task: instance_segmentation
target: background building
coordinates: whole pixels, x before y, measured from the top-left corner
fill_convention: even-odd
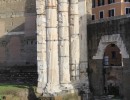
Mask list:
[[[130,0],[92,0],[92,20],[96,20],[105,18],[109,18],[110,17],[123,15],[130,14]]]
[[[1,0],[0,3],[0,78],[1,76],[0,81],[2,83],[25,83],[36,84],[37,82],[37,68],[36,63],[37,65],[36,56],[37,56],[36,51],[36,5],[35,0]]]

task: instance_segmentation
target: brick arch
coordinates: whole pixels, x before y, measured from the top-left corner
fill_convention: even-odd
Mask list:
[[[120,50],[121,55],[122,53],[122,58],[129,58],[129,55],[127,51],[124,43],[120,35],[121,34],[115,34],[111,35],[105,35],[101,37],[98,47],[97,51],[95,55],[94,57],[93,55],[93,59],[103,59],[105,49],[108,45],[112,43],[116,45],[117,45],[117,46]]]

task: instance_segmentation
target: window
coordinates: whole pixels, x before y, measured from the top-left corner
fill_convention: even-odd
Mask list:
[[[92,20],[95,20],[95,15],[92,15]]]
[[[130,14],[130,8],[126,8],[126,14]]]
[[[100,19],[104,17],[103,11],[100,11]]]
[[[115,0],[108,0],[108,4],[115,3]]]
[[[112,59],[116,59],[116,52],[114,51],[111,52],[112,56]]]
[[[92,8],[95,8],[96,4],[95,0],[92,0]]]
[[[104,53],[103,62],[104,66],[121,66],[122,64],[122,57],[120,51],[120,49],[116,46],[118,45],[113,44],[109,44],[106,48]]]
[[[130,2],[130,0],[125,0],[125,2]]]
[[[114,15],[115,11],[116,10],[112,9],[110,10],[109,11],[109,17],[111,17],[115,15],[115,13]]]
[[[104,5],[104,0],[98,0],[98,6]]]

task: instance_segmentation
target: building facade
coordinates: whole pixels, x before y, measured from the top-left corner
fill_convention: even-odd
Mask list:
[[[130,1],[128,0],[92,0],[92,20],[106,19],[107,18],[115,16],[125,15],[130,14]]]

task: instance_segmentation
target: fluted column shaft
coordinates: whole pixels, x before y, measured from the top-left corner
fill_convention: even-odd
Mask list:
[[[57,25],[58,27],[57,16],[57,0],[46,0],[46,22],[47,20],[46,24],[46,28],[47,40],[46,39],[47,47],[47,59],[48,75],[48,79],[47,90],[49,93],[58,92],[59,90],[59,66],[58,62],[59,64],[58,59],[58,32]]]
[[[58,0],[58,33],[59,37],[58,35],[59,41],[59,57],[60,73],[60,83],[62,84],[66,84],[70,83],[70,73],[69,58],[69,22],[68,15],[69,17],[68,13],[69,9],[68,8],[69,4],[68,6],[68,0]]]
[[[79,40],[79,19],[78,4],[78,0],[70,0],[70,8],[69,6],[70,10],[70,15],[69,13],[70,19],[70,60],[71,74],[71,79],[74,80],[78,80],[79,78],[79,59],[80,55]]]
[[[45,0],[36,0],[36,4],[37,18],[36,22],[37,26],[37,63],[38,69],[37,67],[38,71],[38,82],[37,91],[38,93],[42,93],[47,83],[47,72],[46,57],[46,20],[45,5]]]

